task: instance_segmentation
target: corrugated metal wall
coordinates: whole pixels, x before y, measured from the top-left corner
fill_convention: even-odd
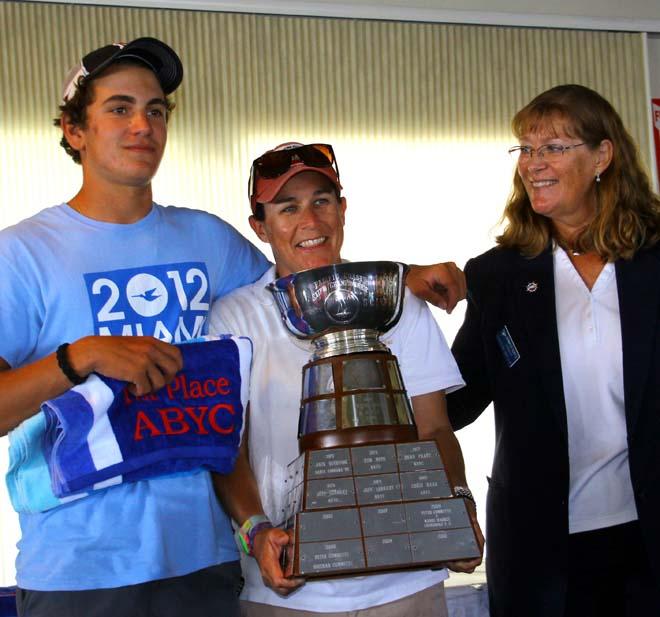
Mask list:
[[[226,214],[238,206],[243,212],[245,179],[249,162],[262,147],[291,137],[332,140],[372,141],[381,140],[475,142],[508,138],[510,115],[539,91],[560,82],[579,82],[597,88],[617,106],[647,156],[648,148],[648,122],[643,90],[644,76],[642,35],[635,34],[259,16],[251,15],[5,2],[0,5],[0,51],[3,92],[0,98],[0,169],[17,171],[0,179],[0,226],[18,218],[16,203],[30,210],[69,196],[76,171],[58,151],[56,130],[49,127],[64,73],[80,54],[105,43],[145,35],[159,36],[180,52],[187,72],[184,83],[175,97],[179,105],[173,121],[166,165],[168,185],[185,185],[189,201]],[[41,180],[26,185],[26,177]]]
[[[268,147],[289,139],[332,142],[339,154],[344,187],[348,187],[351,206],[344,253],[355,258],[394,258],[417,261],[452,258],[459,262],[490,245],[488,231],[497,220],[510,185],[511,167],[505,152],[511,141],[509,121],[514,112],[540,91],[558,83],[579,82],[599,90],[616,105],[648,161],[649,141],[645,92],[643,36],[636,34],[281,17],[3,2],[0,11],[0,229],[44,207],[72,197],[80,183],[80,171],[58,146],[59,133],[50,123],[56,113],[62,77],[80,55],[105,43],[148,35],[164,39],[180,53],[186,69],[185,81],[174,97],[178,105],[171,123],[168,150],[155,183],[155,196],[161,202],[205,208],[223,216],[250,235],[247,225],[246,185],[250,161]],[[12,583],[16,524],[0,491],[0,585]],[[469,483],[479,495],[485,470]],[[490,457],[487,446],[477,448],[487,467]],[[6,469],[6,453],[0,450],[0,467]],[[460,310],[451,315],[457,327]],[[472,453],[464,452],[474,470]]]

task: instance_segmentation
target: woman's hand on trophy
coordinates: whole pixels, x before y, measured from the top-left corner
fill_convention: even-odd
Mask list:
[[[448,262],[422,266],[409,264],[410,270],[406,279],[406,285],[414,295],[451,313],[459,301],[465,299],[467,290],[464,273],[452,262]]]
[[[279,528],[269,528],[261,531],[255,536],[253,544],[253,554],[259,565],[263,581],[269,587],[282,596],[286,596],[306,582],[304,578],[287,578],[282,568],[282,554],[291,546],[291,537],[287,532]]]

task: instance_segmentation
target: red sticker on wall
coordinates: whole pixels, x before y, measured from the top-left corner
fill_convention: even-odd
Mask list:
[[[657,174],[658,183],[660,183],[660,98],[652,98],[653,129],[655,148],[656,174]]]

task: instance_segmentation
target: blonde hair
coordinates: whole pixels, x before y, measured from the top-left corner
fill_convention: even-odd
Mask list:
[[[654,245],[660,241],[660,199],[653,193],[648,177],[641,164],[636,146],[611,104],[598,93],[581,85],[570,84],[557,86],[540,94],[514,116],[511,129],[516,137],[543,130],[555,131],[558,123],[569,136],[582,140],[589,148],[596,149],[605,138],[613,144],[612,159],[609,166],[601,175],[597,188],[597,206],[594,218],[575,240],[575,248],[583,252],[594,251],[607,261],[632,258],[638,249]],[[507,226],[496,242],[503,247],[516,248],[529,257],[537,256],[547,247],[554,234],[550,219],[534,212],[520,176],[516,171],[513,182],[513,188],[502,217]]]

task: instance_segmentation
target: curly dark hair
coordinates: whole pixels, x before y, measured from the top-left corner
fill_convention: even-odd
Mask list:
[[[75,94],[72,98],[59,105],[60,115],[52,120],[55,127],[60,127],[63,120],[68,123],[86,129],[87,119],[87,107],[94,102],[94,84],[97,79],[103,76],[112,68],[120,64],[131,65],[145,67],[145,64],[137,60],[129,58],[122,58],[99,73],[90,77],[81,76],[78,80]],[[59,144],[76,163],[81,164],[80,153],[71,146],[63,134]],[[165,96],[167,116],[165,120],[169,120],[169,116],[175,106],[174,102]]]

